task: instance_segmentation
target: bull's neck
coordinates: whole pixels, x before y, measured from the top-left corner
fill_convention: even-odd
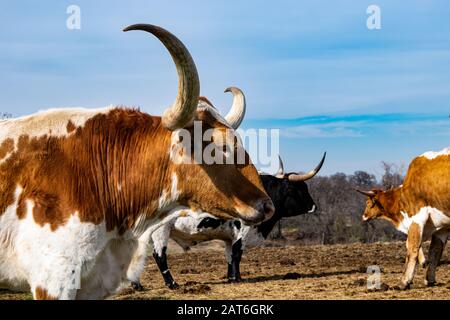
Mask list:
[[[277,215],[276,216],[274,215],[273,217],[266,221],[258,225],[258,230],[265,239],[267,238],[270,233],[273,229],[277,222],[281,220],[282,217]]]
[[[97,210],[105,217],[107,228],[111,230],[117,228],[122,232],[133,227],[142,214],[152,216],[158,209],[158,200],[164,192],[164,187],[170,184],[168,150],[170,143],[170,132],[160,126],[160,118],[154,118],[134,110],[119,110],[115,114],[111,114],[96,120],[91,129],[89,128],[80,134],[90,135],[90,142],[84,144],[78,152],[84,152],[88,154],[88,170],[83,166],[79,167],[78,183],[85,183],[83,194],[80,194],[79,201],[94,204]]]
[[[406,204],[408,204],[404,199],[404,191],[403,187],[399,187],[387,191],[381,196],[379,198],[380,203],[383,207],[385,211],[382,218],[391,222],[396,226],[403,220],[403,216],[402,212],[408,212],[410,211]]]

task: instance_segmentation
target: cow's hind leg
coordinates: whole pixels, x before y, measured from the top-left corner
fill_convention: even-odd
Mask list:
[[[153,256],[158,267],[162,275],[166,285],[171,289],[175,289],[180,286],[176,283],[171,274],[168,265],[166,252],[169,239],[170,235],[170,231],[169,226],[166,227],[162,227],[155,231],[152,235],[153,249]]]
[[[425,284],[428,286],[434,286],[436,281],[435,278],[435,272],[440,260],[447,241],[448,234],[447,230],[441,232],[437,232],[433,234],[429,250],[428,259],[429,262],[426,273]]]

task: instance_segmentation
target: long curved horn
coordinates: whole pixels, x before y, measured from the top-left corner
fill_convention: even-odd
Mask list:
[[[354,190],[366,196],[371,197],[373,197],[377,194],[373,191],[366,191],[358,189],[355,188]]]
[[[231,109],[225,118],[232,128],[236,130],[240,125],[244,118],[246,110],[246,101],[243,91],[236,87],[229,87],[223,92],[231,92],[233,95],[233,103]]]
[[[315,169],[305,174],[290,174],[287,178],[291,181],[305,181],[310,179],[314,177],[320,170],[325,160],[326,156],[326,152],[325,152],[320,162],[316,167]]]
[[[192,121],[196,110],[199,96],[200,88],[199,78],[195,64],[189,52],[182,42],[175,36],[163,28],[154,25],[146,24],[137,24],[126,27],[123,31],[126,32],[132,30],[141,30],[151,33],[161,41],[170,53],[176,66],[179,79],[177,96],[174,104],[165,111],[162,117],[162,125],[169,130],[174,130],[185,127]]]
[[[274,176],[277,178],[283,178],[285,177],[284,166],[283,162],[280,156],[278,154],[279,162],[279,168],[277,172]]]

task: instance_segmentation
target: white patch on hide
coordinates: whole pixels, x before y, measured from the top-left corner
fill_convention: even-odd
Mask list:
[[[437,157],[446,155],[450,155],[450,147],[448,147],[438,152],[434,152],[432,151],[426,152],[420,156],[422,156],[425,157],[430,160],[431,160]]]

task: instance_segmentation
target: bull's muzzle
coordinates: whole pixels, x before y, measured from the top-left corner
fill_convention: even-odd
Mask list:
[[[246,225],[254,225],[266,221],[272,217],[275,211],[275,208],[271,199],[267,198],[263,199],[257,201],[254,206],[251,214],[241,214],[241,218]]]

